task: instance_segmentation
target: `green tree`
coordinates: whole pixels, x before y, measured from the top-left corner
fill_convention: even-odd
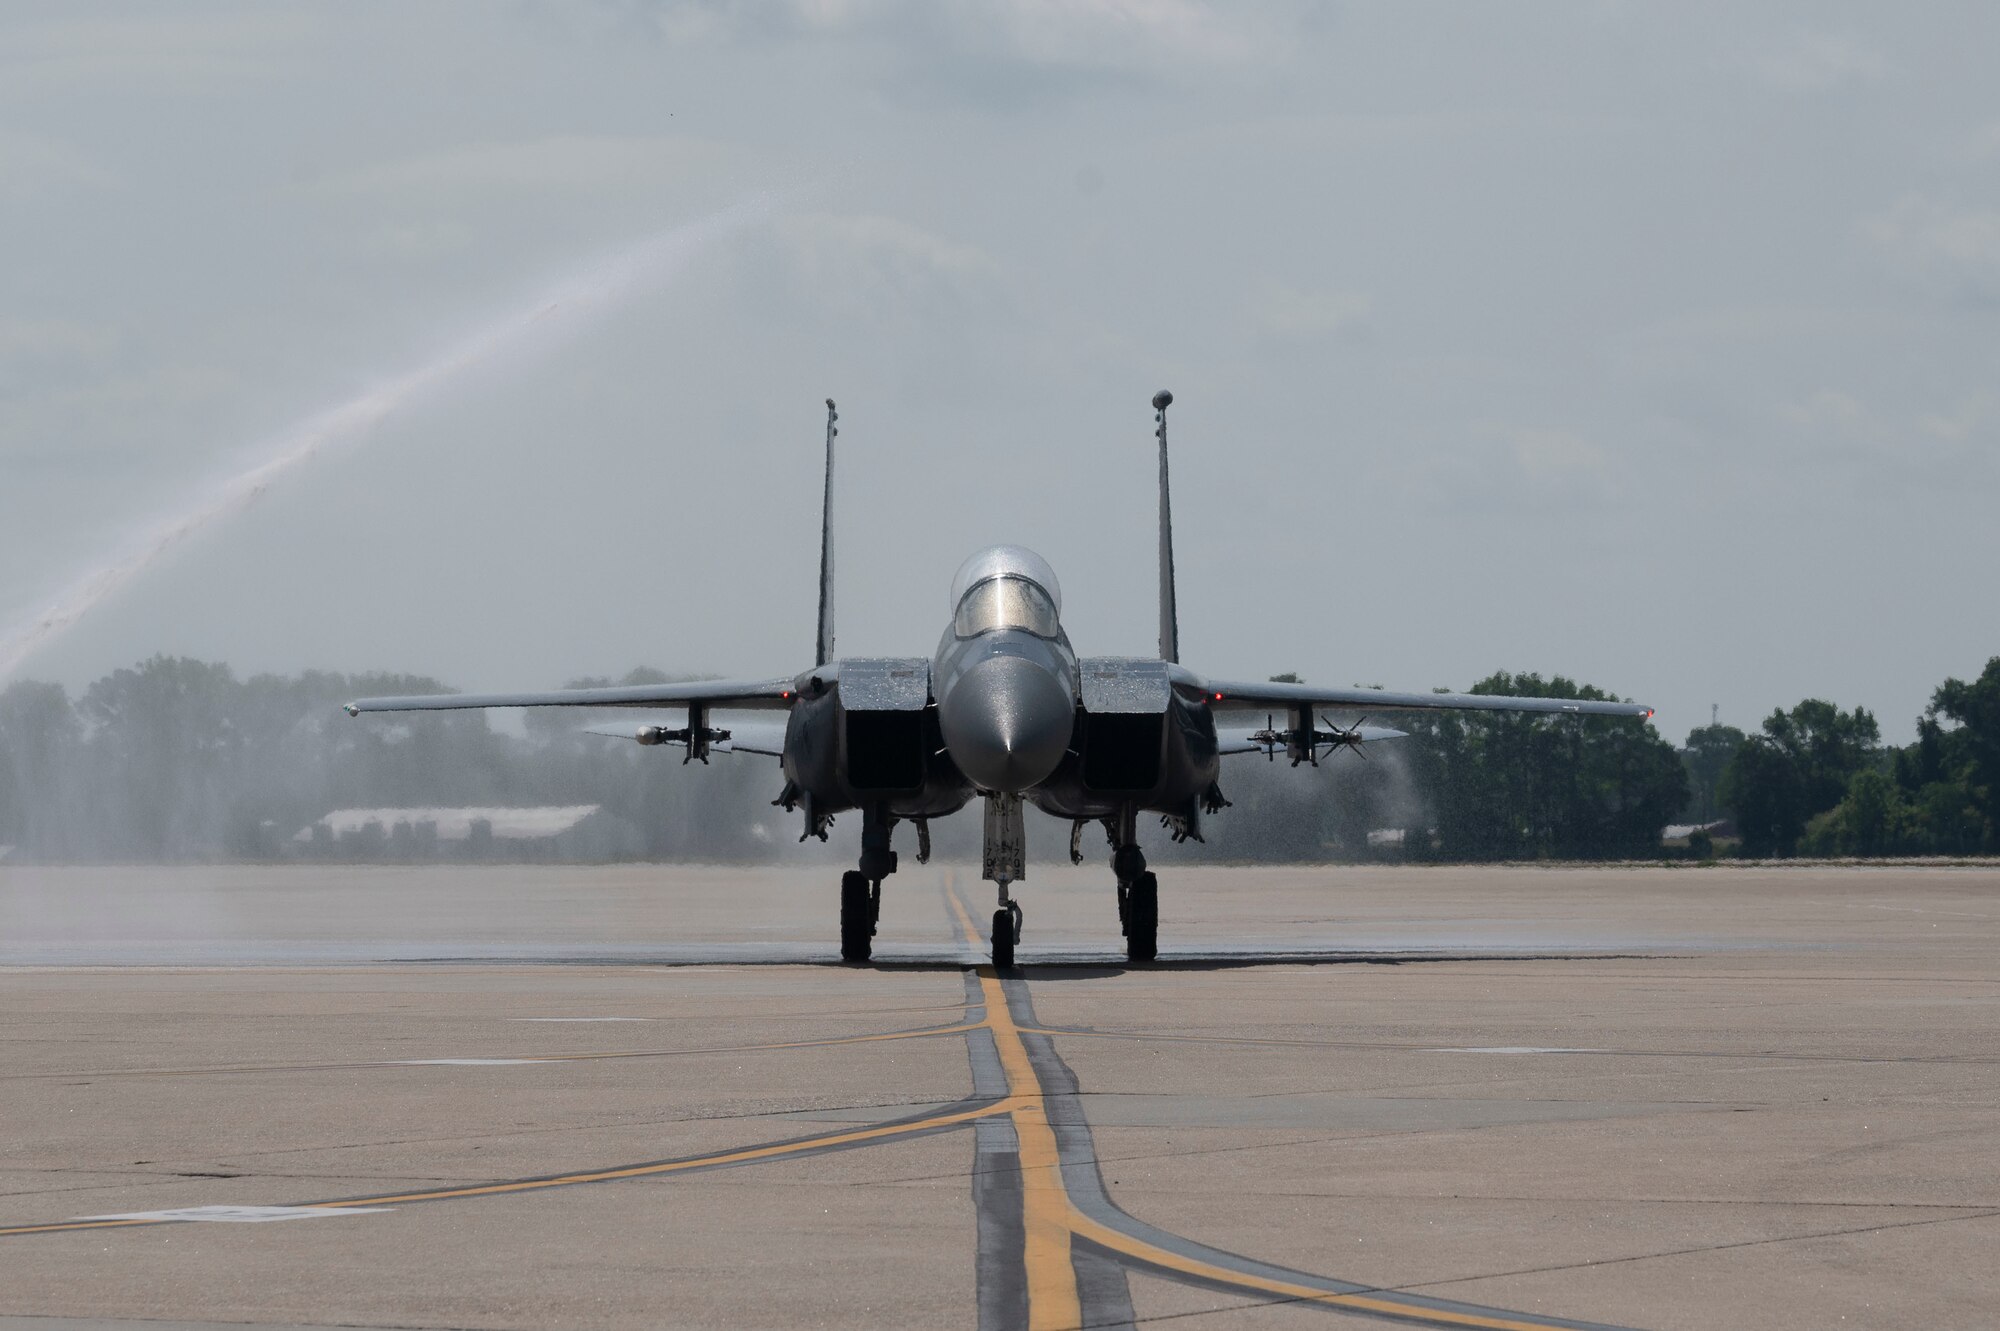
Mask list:
[[[1846,797],[1833,808],[1810,819],[1800,845],[1806,853],[1816,855],[1878,856],[1913,852],[1923,848],[1915,814],[1894,779],[1879,770],[1867,767],[1853,777]]]
[[[89,797],[112,816],[105,820],[105,853],[149,859],[192,859],[216,851],[213,835],[227,792],[235,786],[233,767],[241,752],[241,734],[235,715],[237,683],[226,665],[157,655],[132,668],[116,671],[88,686],[77,708],[90,727]]]
[[[1718,797],[1737,825],[1743,854],[1757,857],[1792,853],[1809,817],[1797,765],[1764,734],[1748,738],[1726,766],[1719,785]]]
[[[1429,795],[1435,838],[1429,852],[1448,859],[1561,858],[1658,855],[1660,830],[1688,801],[1688,777],[1676,752],[1644,719],[1493,713],[1438,713],[1410,720],[1409,758],[1417,788]],[[1612,694],[1560,677],[1498,673],[1475,684],[1470,692],[1481,694],[1525,694],[1584,700],[1610,700]]]
[[[1970,805],[1979,811],[1984,823],[1982,842],[1985,849],[2000,849],[2000,657],[1990,658],[1981,674],[1970,683],[1949,677],[1936,691],[1925,718],[1933,721],[1940,716],[1956,724],[1957,730],[1948,735],[1962,762],[1964,784]]]
[[[80,723],[64,689],[58,684],[22,680],[0,693],[0,844],[14,845],[26,854],[42,858],[62,858],[75,852],[75,836],[85,816],[76,794],[82,756]]]
[[[1744,732],[1733,726],[1713,724],[1692,730],[1681,753],[1691,789],[1690,801],[1683,815],[1692,823],[1709,823],[1721,816],[1719,793],[1722,775],[1729,762],[1746,739]]]
[[[1856,773],[1874,764],[1880,727],[1863,707],[1845,713],[1829,702],[1809,698],[1788,711],[1776,710],[1763,723],[1761,734],[1747,739],[1724,767],[1717,795],[1742,832],[1745,855],[1794,855],[1810,819],[1841,804]]]

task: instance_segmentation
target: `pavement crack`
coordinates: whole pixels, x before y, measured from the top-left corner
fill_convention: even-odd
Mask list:
[[[1491,1272],[1424,1282],[1415,1282],[1382,1288],[1395,1292],[1415,1292],[1475,1281],[1626,1264],[1680,1256],[1742,1249],[1986,1219],[2000,1216],[2000,1208],[1966,1215],[1939,1216],[1799,1234],[1694,1246],[1632,1255]]]

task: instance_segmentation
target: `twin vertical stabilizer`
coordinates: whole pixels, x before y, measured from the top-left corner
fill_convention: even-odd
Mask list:
[[[815,665],[825,665],[833,660],[835,651],[834,621],[833,506],[833,477],[837,414],[834,399],[826,399],[827,417],[821,560],[815,660]]]
[[[1177,663],[1179,659],[1178,627],[1172,529],[1166,411],[1174,399],[1170,391],[1162,390],[1153,396],[1159,454],[1158,579],[1158,651],[1160,660]],[[833,523],[833,479],[838,417],[834,399],[826,399],[827,414],[821,557],[815,665],[831,663],[835,655]]]
[[[1162,389],[1151,400],[1156,413],[1156,435],[1159,445],[1159,518],[1158,522],[1159,634],[1158,649],[1161,660],[1178,663],[1178,629],[1171,517],[1166,410],[1173,400],[1171,392]]]

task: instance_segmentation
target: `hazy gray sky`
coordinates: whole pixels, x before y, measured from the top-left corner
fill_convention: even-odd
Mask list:
[[[31,660],[23,673],[77,683],[161,649],[262,669],[397,667],[476,687],[536,686],[648,664],[733,674],[787,672],[810,663],[822,398],[841,400],[840,645],[847,654],[928,654],[956,562],[994,539],[1030,544],[1060,570],[1071,637],[1086,654],[1152,650],[1151,392],[1173,388],[1183,658],[1212,673],[1459,688],[1495,668],[1565,672],[1656,705],[1672,739],[1720,708],[1737,725],[1810,694],[1870,707],[1902,738],[1935,683],[2000,653],[1990,571],[2000,566],[2000,116],[2000,10],[1989,4],[1226,4],[1158,0],[650,5],[7,5],[0,29],[0,624],[16,623],[315,415],[403,374],[621,248],[759,195],[771,213],[706,246],[683,273],[422,397],[182,546]]]

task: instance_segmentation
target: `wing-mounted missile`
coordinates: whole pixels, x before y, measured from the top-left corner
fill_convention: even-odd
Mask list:
[[[699,758],[705,763],[711,752],[760,754],[770,756],[783,756],[785,723],[772,721],[740,721],[728,728],[706,725],[706,709],[701,707],[686,725],[674,725],[671,718],[643,718],[597,723],[581,728],[581,732],[634,741],[643,746],[678,745],[687,749],[683,763]]]
[[[653,721],[632,721],[597,723],[582,728],[584,733],[629,739],[648,747],[671,744],[686,747],[683,764],[699,759],[706,765],[711,752],[717,749],[728,751],[733,735],[731,729],[708,726],[706,707],[690,707],[688,724],[679,726]]]
[[[1406,737],[1408,732],[1358,723],[1345,729],[1321,715],[1316,726],[1311,712],[1299,708],[1293,712],[1290,726],[1277,729],[1268,716],[1266,728],[1249,733],[1248,739],[1272,761],[1280,750],[1286,752],[1294,767],[1304,763],[1318,767],[1323,749],[1327,757],[1342,749],[1350,749],[1365,759],[1362,746],[1367,743]]]

